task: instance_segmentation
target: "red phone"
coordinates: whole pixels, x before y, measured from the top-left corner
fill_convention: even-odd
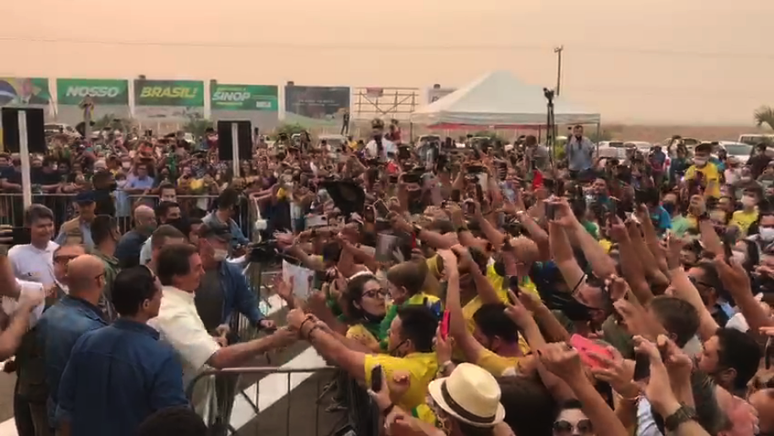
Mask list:
[[[594,353],[612,360],[614,355],[603,346],[589,339],[574,333],[570,339],[570,343],[578,352],[582,362],[586,365],[592,368],[597,368],[602,366],[600,362],[590,353]]]
[[[440,328],[441,336],[444,341],[447,340],[449,332],[450,316],[449,310],[445,310],[443,314]]]

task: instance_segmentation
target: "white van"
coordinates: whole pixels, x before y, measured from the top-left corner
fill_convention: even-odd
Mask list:
[[[738,142],[754,146],[763,143],[770,144],[774,144],[774,134],[743,134],[739,136]]]

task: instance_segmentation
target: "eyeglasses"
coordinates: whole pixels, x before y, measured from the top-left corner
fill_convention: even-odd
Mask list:
[[[383,298],[387,296],[388,295],[388,291],[382,288],[378,289],[365,291],[363,293],[363,297],[376,298]]]
[[[72,260],[79,256],[66,256],[62,255],[64,256],[57,256],[53,259],[55,263],[62,264],[65,266]]]
[[[589,435],[593,433],[593,425],[589,419],[580,420],[574,425],[568,421],[562,420],[554,422],[553,426],[553,430],[555,434],[573,434],[573,430],[577,429],[578,433],[582,435]]]

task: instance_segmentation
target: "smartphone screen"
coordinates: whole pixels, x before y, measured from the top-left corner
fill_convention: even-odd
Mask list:
[[[550,203],[546,203],[545,208],[546,214],[546,218],[549,220],[554,220],[555,218],[555,213],[556,207],[555,205]]]
[[[381,365],[377,365],[372,368],[371,373],[371,390],[375,392],[380,392],[382,385],[382,369]]]
[[[635,365],[633,379],[635,381],[641,381],[648,378],[650,375],[650,363],[649,356],[642,354],[638,353],[635,357]]]

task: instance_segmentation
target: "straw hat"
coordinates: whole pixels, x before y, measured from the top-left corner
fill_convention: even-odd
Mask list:
[[[504,408],[500,402],[501,391],[498,383],[490,373],[479,366],[468,363],[463,363],[456,367],[449,377],[436,379],[429,386],[429,392],[435,403],[444,411],[462,422],[477,427],[491,427],[503,421],[505,414]]]

